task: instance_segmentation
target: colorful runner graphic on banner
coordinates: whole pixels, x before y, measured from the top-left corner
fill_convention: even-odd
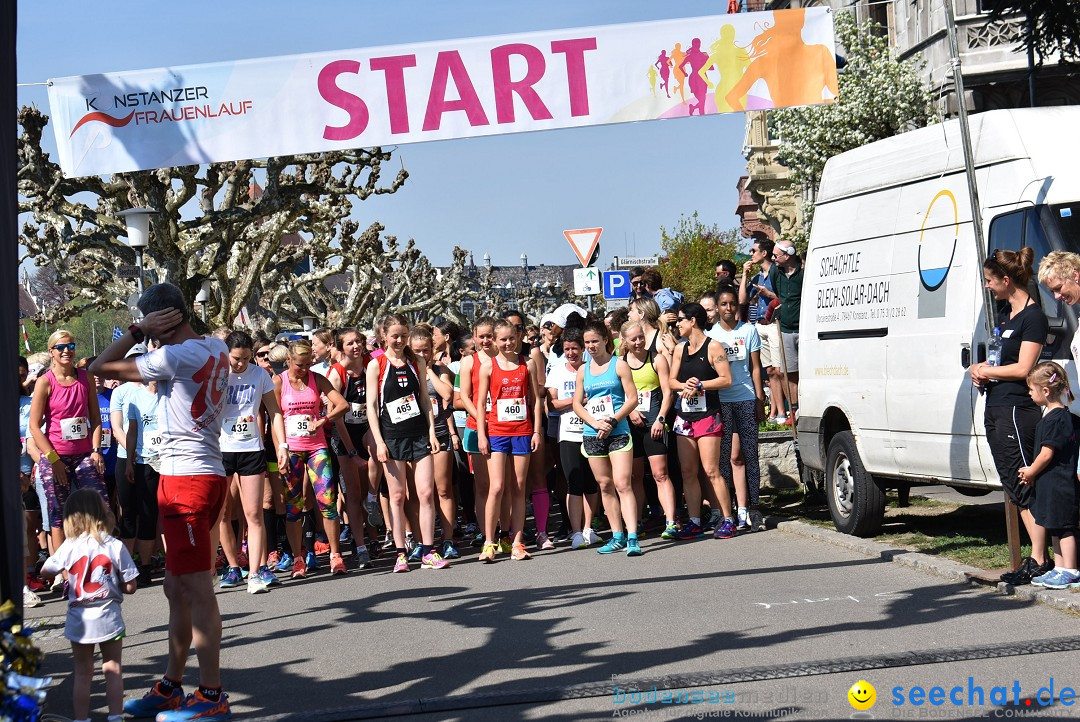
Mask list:
[[[833,102],[837,92],[832,16],[829,8],[809,8],[615,25],[365,49],[64,78],[50,81],[49,95],[61,166],[68,177],[373,146]]]

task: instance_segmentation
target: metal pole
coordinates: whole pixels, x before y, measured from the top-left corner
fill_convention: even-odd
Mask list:
[[[1027,62],[1028,68],[1028,77],[1029,107],[1036,108],[1035,73],[1035,65],[1034,48],[1031,39],[1033,35],[1034,23],[1032,16],[1029,13],[1026,21],[1028,33]]]
[[[143,252],[141,248],[136,248],[137,283],[137,290],[141,297],[144,290],[143,271]]]
[[[96,321],[92,320],[91,322],[92,326],[92,337],[93,355],[97,356],[96,335]]]
[[[978,192],[971,138],[966,105],[966,97],[960,59],[952,0],[943,0],[947,24],[947,34],[950,51],[953,76],[958,105],[958,114],[972,217],[973,228],[976,246],[978,266],[975,270],[979,277],[979,282],[982,286],[982,266],[986,259],[986,246]],[[991,335],[994,322],[992,299],[988,290],[984,289],[983,296],[985,322],[987,337]]]

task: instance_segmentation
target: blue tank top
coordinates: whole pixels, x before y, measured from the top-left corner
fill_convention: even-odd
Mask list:
[[[619,358],[614,356],[610,360],[606,370],[599,375],[592,375],[591,370],[592,361],[586,362],[584,366],[584,373],[583,386],[585,397],[585,407],[588,411],[593,404],[604,400],[604,396],[610,396],[610,411],[612,415],[618,412],[624,404],[625,398],[622,382],[618,377],[616,368]],[[612,432],[611,436],[626,435],[630,433],[628,420],[622,419]],[[597,436],[597,430],[585,423],[582,435],[593,437]]]

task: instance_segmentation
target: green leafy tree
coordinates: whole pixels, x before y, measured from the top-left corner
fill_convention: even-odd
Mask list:
[[[990,11],[987,19],[987,23],[998,22],[1008,16],[1020,13],[1028,18],[1027,30],[1021,47],[1025,50],[1030,46],[1041,64],[1045,58],[1057,56],[1064,60],[1080,60],[1080,4],[1075,0],[991,0],[983,5]]]
[[[872,21],[857,23],[852,13],[836,13],[835,29],[838,43],[843,49],[847,63],[839,75],[838,86],[839,100],[831,104],[778,110],[771,113],[771,125],[781,140],[777,160],[789,169],[796,192],[808,191],[811,197],[819,185],[826,161],[833,156],[875,141],[938,122],[940,118],[931,92],[919,75],[922,60],[901,61],[896,58],[880,25]],[[814,210],[808,203],[804,211],[803,230],[794,240],[803,248]]]
[[[739,253],[740,234],[736,229],[721,230],[717,224],[707,225],[700,218],[696,211],[689,216],[681,216],[672,230],[661,226],[661,246],[665,256],[660,263],[658,269],[663,278],[664,285],[684,293],[688,299],[695,299],[707,292],[715,290],[715,268],[718,261],[725,258],[735,261]]]

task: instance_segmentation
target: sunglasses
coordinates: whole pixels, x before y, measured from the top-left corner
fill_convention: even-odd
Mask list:
[[[639,280],[635,281],[631,281],[631,286],[634,287],[643,286],[645,285],[643,281]]]
[[[260,351],[255,354],[256,358],[267,358],[269,352],[267,351]]]
[[[57,351],[62,353],[66,351],[74,352],[76,348],[76,344],[73,342],[70,343],[54,345],[52,348]]]

